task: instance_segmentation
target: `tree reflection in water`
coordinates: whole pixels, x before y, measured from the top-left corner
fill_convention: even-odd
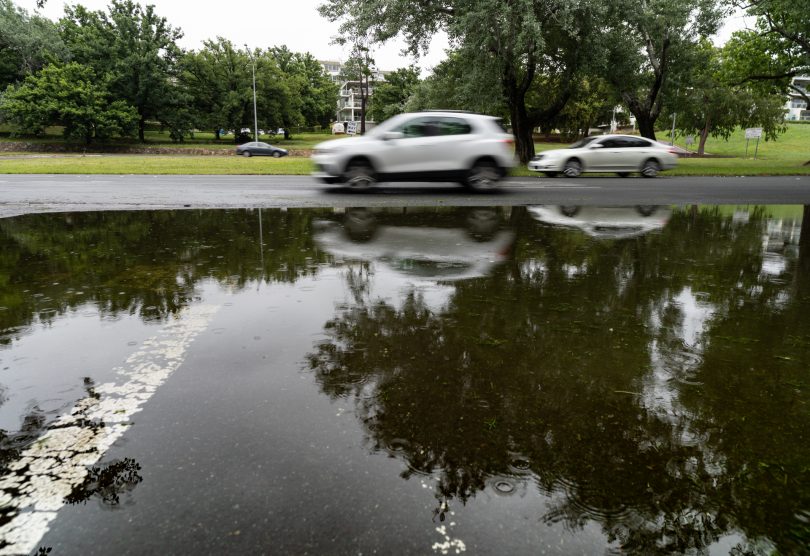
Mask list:
[[[799,552],[810,543],[806,512],[810,506],[810,381],[801,363],[810,360],[810,331],[807,248],[794,258],[787,252],[785,270],[775,276],[763,271],[765,212],[756,210],[742,223],[716,208],[676,210],[663,232],[623,240],[595,241],[578,232],[540,225],[516,208],[511,218],[518,237],[514,260],[488,277],[458,282],[447,306],[430,307],[416,289],[397,305],[365,295],[369,290],[353,288],[355,300],[325,325],[329,338],[308,357],[323,391],[332,397],[353,397],[373,451],[385,451],[406,461],[405,479],[413,473],[432,473],[438,478],[436,516],[442,517],[449,501],[465,502],[502,479],[505,493],[518,481],[556,500],[544,519],[577,528],[594,519],[625,552],[642,554],[702,551],[724,534],[743,534],[737,553]]]

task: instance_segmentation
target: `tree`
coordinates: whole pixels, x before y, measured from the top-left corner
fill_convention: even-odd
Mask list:
[[[138,117],[136,110],[121,100],[114,100],[103,77],[99,78],[92,69],[72,61],[62,66],[51,64],[36,74],[27,77],[20,86],[10,86],[0,100],[0,110],[19,128],[28,132],[41,133],[49,125],[63,125],[65,138],[84,141],[87,145],[94,140],[102,140],[117,135],[128,135],[132,133]]]
[[[783,97],[746,82],[736,84],[733,57],[737,50],[734,44],[722,49],[716,48],[708,41],[703,41],[699,46],[699,52],[689,74],[683,76],[683,84],[688,84],[671,103],[677,114],[678,129],[687,134],[699,135],[698,155],[703,155],[708,136],[728,138],[734,130],[741,126],[746,127],[758,126],[764,128],[766,139],[775,139],[777,135],[785,130],[784,121]]]
[[[766,90],[783,95],[789,90],[801,96],[810,104],[810,96],[807,91],[791,83],[791,77],[810,72],[810,51],[799,41],[792,41],[769,28],[768,20],[762,17],[757,22],[755,29],[735,32],[725,46],[730,55],[729,73],[733,75],[737,83],[749,83]]]
[[[181,79],[184,89],[191,98],[195,121],[200,127],[214,130],[218,139],[220,130],[239,130],[253,125],[252,75],[252,65],[255,61],[257,108],[257,119],[260,127],[275,129],[281,127],[286,130],[303,122],[301,111],[302,103],[300,82],[290,78],[282,71],[277,60],[278,52],[257,50],[251,53],[236,48],[229,40],[219,37],[214,41],[206,41],[200,51],[186,53],[183,59]],[[235,133],[236,140],[240,141],[240,133]]]
[[[36,15],[31,16],[24,10],[15,6],[11,0],[0,0],[0,90],[39,70],[50,60],[65,60],[67,52],[54,23],[47,19]]]
[[[620,102],[612,88],[604,79],[595,76],[581,79],[575,88],[575,91],[563,110],[545,131],[550,132],[552,128],[557,128],[565,135],[572,137],[587,135],[589,129],[597,125],[611,120],[614,115],[612,111]]]
[[[431,75],[417,84],[405,105],[406,111],[419,111],[429,109],[450,109],[465,110],[507,117],[509,112],[500,94],[492,94],[492,91],[498,91],[500,86],[498,76],[491,74],[481,75],[475,80],[469,79],[467,64],[458,51],[450,51],[447,58],[433,68]]]
[[[321,13],[333,21],[346,17],[340,32],[367,35],[375,42],[382,42],[400,34],[404,35],[409,51],[415,54],[425,50],[436,30],[445,29],[467,64],[468,78],[471,82],[489,75],[497,75],[499,89],[490,93],[500,96],[507,106],[516,142],[516,153],[522,162],[526,162],[534,155],[533,128],[541,122],[550,120],[561,111],[570,96],[576,74],[587,57],[594,52],[592,44],[602,3],[585,0],[577,3],[524,0],[500,0],[485,3],[472,0],[431,0],[417,4],[404,0],[327,0],[320,8]],[[546,75],[551,88],[541,95],[543,105],[527,106],[527,95],[539,73]]]
[[[138,124],[138,137],[141,142],[145,142],[145,129],[147,120],[169,121],[172,117],[172,112],[184,104],[177,99],[176,81],[178,60],[181,52],[176,43],[182,36],[182,32],[170,26],[166,19],[157,15],[153,5],[143,7],[131,0],[112,0],[108,8],[109,14],[89,11],[80,6],[68,7],[61,24],[64,39],[70,50],[74,60],[94,68],[99,74],[110,72],[110,90],[116,98],[126,101],[136,108],[139,115]]]
[[[283,73],[290,92],[290,99],[293,103],[285,107],[286,119],[290,124],[285,126],[285,135],[289,136],[289,126],[303,124],[309,126],[320,126],[327,127],[332,118],[338,97],[338,87],[330,78],[320,63],[309,53],[298,53],[290,51],[286,46],[278,46],[270,49],[269,53],[276,62]]]
[[[608,27],[604,37],[609,60],[604,69],[604,76],[614,87],[630,111],[636,118],[641,135],[655,140],[655,124],[662,111],[665,90],[670,86],[669,79],[677,80],[677,74],[691,66],[690,50],[701,40],[715,33],[721,20],[721,13],[715,0],[618,0],[609,4]]]
[[[378,122],[383,121],[406,111],[406,103],[413,93],[419,81],[419,70],[414,66],[400,68],[385,75],[385,81],[378,84],[374,90],[374,97],[370,112],[371,118]]]

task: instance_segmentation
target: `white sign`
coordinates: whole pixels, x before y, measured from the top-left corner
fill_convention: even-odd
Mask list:
[[[688,145],[693,145],[694,143],[694,136],[690,135],[687,135],[685,139],[685,144]]]
[[[350,135],[352,135],[356,134],[356,122],[354,121],[349,121],[348,123],[347,121],[346,133]]]
[[[762,136],[762,128],[747,128],[745,131],[745,137],[746,139],[759,138]]]

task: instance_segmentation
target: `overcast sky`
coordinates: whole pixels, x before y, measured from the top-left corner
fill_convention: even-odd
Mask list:
[[[252,48],[257,47],[264,48],[284,44],[293,51],[310,52],[317,58],[345,60],[348,53],[346,48],[331,44],[337,30],[335,24],[330,23],[318,14],[317,7],[323,0],[239,0],[227,2],[220,0],[154,0],[140,2],[154,4],[158,14],[166,18],[173,26],[182,29],[184,37],[179,44],[186,49],[198,49],[204,40],[221,36],[231,40],[236,45],[248,44]],[[402,42],[377,47],[374,57],[380,69],[391,70],[410,65],[415,60],[401,55]],[[81,4],[92,10],[106,10],[109,0],[81,0],[77,1],[49,0],[40,13],[55,20],[63,15],[65,4]],[[446,37],[442,35],[434,39],[430,52],[418,62],[424,73],[443,59],[447,43]],[[724,43],[733,31],[745,27],[745,21],[741,16],[730,17],[715,40],[718,44]],[[30,12],[36,11],[36,0],[14,0],[16,4]]]
[[[330,43],[337,33],[337,26],[318,15],[317,7],[323,0],[240,0],[227,2],[220,0],[141,0],[141,4],[154,4],[159,15],[165,17],[173,26],[181,28],[185,36],[180,42],[181,46],[188,49],[198,49],[204,40],[221,36],[230,40],[237,45],[247,44],[251,47],[265,48],[284,44],[293,51],[311,53],[318,59],[345,60],[349,49]],[[380,69],[391,70],[410,65],[415,60],[401,55],[402,42],[376,48],[374,57]],[[47,5],[38,12],[54,21],[62,16],[66,4],[81,4],[90,9],[106,11],[109,0],[80,0],[76,1],[48,0]],[[447,43],[446,38],[442,36],[435,40],[430,52],[419,60],[418,65],[427,70],[443,59]],[[30,13],[36,11],[36,0],[12,0]]]

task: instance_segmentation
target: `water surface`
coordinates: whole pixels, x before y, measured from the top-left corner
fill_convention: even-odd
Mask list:
[[[122,212],[34,215],[0,220],[0,464],[3,470],[0,533],[7,549],[52,547],[55,554],[313,553],[714,554],[803,553],[810,543],[810,235],[802,231],[803,207],[614,207],[532,206],[497,208],[408,208]],[[83,444],[66,440],[43,460],[35,451],[66,431],[79,431]]]

